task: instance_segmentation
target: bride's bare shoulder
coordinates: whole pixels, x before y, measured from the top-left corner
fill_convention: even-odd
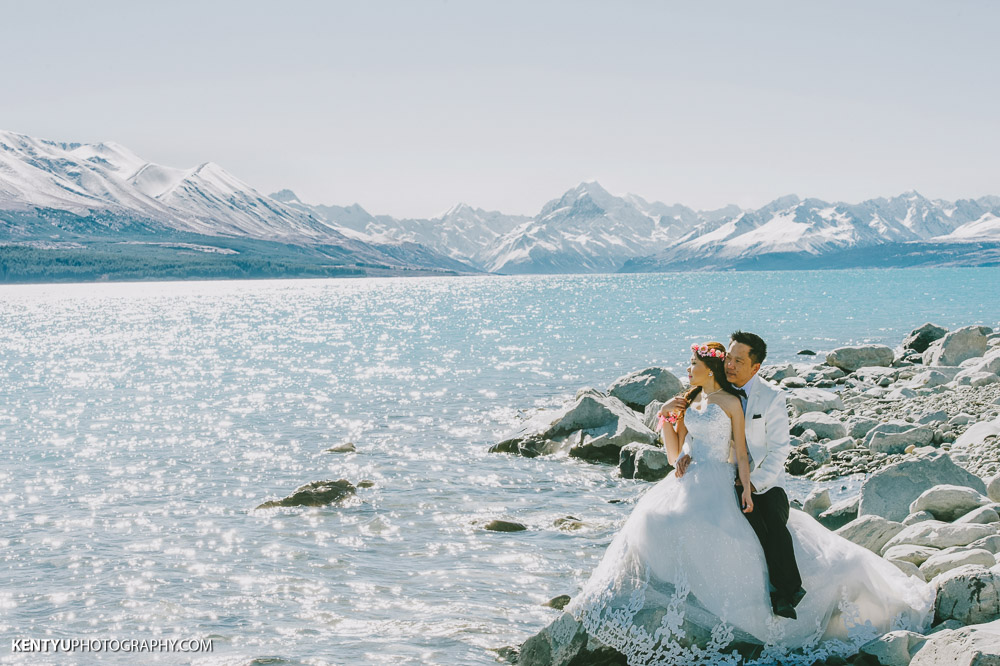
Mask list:
[[[725,392],[720,392],[719,394],[712,396],[713,401],[729,413],[733,409],[739,409],[742,413],[742,405],[739,397]]]

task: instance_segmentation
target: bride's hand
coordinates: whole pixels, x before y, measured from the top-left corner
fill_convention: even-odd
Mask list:
[[[743,513],[748,513],[752,512],[754,508],[752,496],[752,491],[748,488],[744,488],[742,495],[743,509]]]
[[[660,409],[659,414],[665,417],[672,413],[677,413],[682,414],[689,404],[683,397],[678,396],[665,403]]]

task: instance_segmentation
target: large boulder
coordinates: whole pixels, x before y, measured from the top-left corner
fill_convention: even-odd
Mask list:
[[[976,565],[991,567],[995,565],[995,558],[993,553],[984,549],[964,549],[948,552],[940,552],[933,555],[926,560],[919,566],[919,570],[928,581],[947,571],[966,565]]]
[[[841,347],[833,350],[826,356],[826,363],[849,373],[867,366],[879,366],[886,367],[891,365],[894,359],[894,353],[892,349],[884,345],[866,345]]]
[[[279,500],[271,500],[258,505],[256,509],[263,509],[283,507],[312,506],[324,506],[341,500],[356,494],[356,487],[349,481],[342,479],[335,481],[317,481],[301,486],[288,496]]]
[[[987,348],[987,337],[992,333],[992,329],[984,326],[973,325],[961,328],[948,333],[939,340],[930,345],[923,355],[924,364],[930,366],[957,366],[967,359],[984,355]]]
[[[838,501],[829,508],[822,512],[817,518],[818,522],[831,530],[835,530],[852,521],[858,517],[859,496],[853,496],[853,497]]]
[[[919,567],[922,564],[929,558],[941,552],[941,549],[928,546],[918,546],[910,544],[901,544],[887,548],[882,556],[889,561],[903,561],[911,563]]]
[[[643,411],[646,406],[654,400],[664,402],[679,394],[682,389],[682,385],[678,378],[665,368],[659,367],[652,367],[636,371],[619,378],[612,383],[607,392],[611,396],[617,398],[634,410]]]
[[[947,333],[947,329],[937,326],[931,323],[926,323],[921,326],[913,330],[902,342],[902,348],[922,353],[934,342],[944,337]]]
[[[847,419],[846,425],[849,436],[855,439],[862,439],[874,428],[879,425],[878,421],[869,417],[859,416],[852,416]]]
[[[976,565],[966,565],[943,573],[932,582],[936,592],[935,609],[935,624],[953,619],[965,625],[994,621],[1000,616],[1000,575],[994,569]]]
[[[870,476],[862,486],[860,496],[859,515],[875,514],[894,521],[900,522],[908,516],[910,504],[924,491],[937,485],[945,484],[966,486],[985,494],[985,485],[979,477],[956,465],[946,453],[940,452],[917,458],[906,459],[882,468]]]
[[[593,462],[618,463],[621,447],[633,442],[652,443],[657,440],[655,433],[644,425],[640,416],[618,399],[591,389],[580,390],[573,404],[560,410],[548,411],[534,417],[527,422],[518,433],[491,447],[490,452],[518,453],[530,457],[549,454],[564,453]]]
[[[910,446],[921,447],[930,445],[933,441],[934,429],[928,426],[916,426],[897,432],[878,432],[868,438],[868,448],[872,451],[889,454],[903,453]]]
[[[618,663],[616,658],[622,657],[616,650],[604,645],[588,634],[583,625],[568,613],[563,613],[559,618],[523,643],[519,651],[517,663],[521,666],[561,666],[573,663]]]
[[[873,657],[880,666],[906,666],[911,663],[911,659],[926,642],[926,637],[920,634],[905,630],[897,630],[884,635],[862,646],[859,650],[859,654]]]
[[[932,520],[919,523],[905,527],[886,542],[882,549],[883,554],[889,551],[892,547],[905,544],[920,546],[927,546],[942,549],[954,546],[965,546],[985,537],[996,534],[996,530],[993,526],[978,524],[951,524],[940,521]]]
[[[654,481],[664,478],[673,468],[668,461],[667,454],[662,448],[642,443],[632,443],[622,447],[620,452],[619,465],[619,470],[623,478],[627,478]]]
[[[989,437],[993,436],[1000,435],[1000,416],[992,421],[986,421],[977,423],[971,426],[954,442],[953,447],[957,449],[981,444]]]
[[[876,515],[864,515],[836,530],[836,534],[877,554],[881,552],[882,547],[893,537],[905,528],[901,523],[887,520]]]
[[[819,388],[800,388],[798,389],[789,389],[786,393],[787,402],[797,415],[809,412],[827,412],[844,409],[844,404],[837,394]]]
[[[963,516],[973,510],[990,504],[991,500],[986,496],[970,487],[945,484],[941,484],[933,487],[920,494],[911,504],[909,509],[911,513],[925,510],[933,514],[936,519],[944,521],[952,521]]]
[[[940,666],[944,665],[965,666],[1000,666],[1000,620],[939,631],[928,637],[925,643],[919,646],[909,666]]]
[[[847,436],[847,428],[840,420],[823,412],[807,412],[797,417],[790,425],[790,431],[792,435],[799,435],[808,430],[812,430],[820,439],[837,439]]]
[[[955,378],[957,381],[964,375],[973,375],[979,373],[1000,374],[1000,348],[994,347],[988,350],[982,357],[971,361],[969,365],[965,366]]]

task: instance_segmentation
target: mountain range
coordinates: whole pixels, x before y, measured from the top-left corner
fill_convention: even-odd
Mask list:
[[[953,201],[930,200],[915,192],[851,204],[785,196],[755,210],[731,206],[711,211],[647,201],[636,195],[613,196],[596,182],[584,182],[545,204],[536,216],[509,215],[461,204],[432,219],[403,219],[373,215],[357,204],[346,206],[305,204],[289,189],[266,196],[212,162],[182,170],[148,162],[117,143],[61,143],[0,130],[0,279],[99,278],[178,276],[368,275],[590,273],[696,270],[817,268],[1000,264],[1000,196]]]

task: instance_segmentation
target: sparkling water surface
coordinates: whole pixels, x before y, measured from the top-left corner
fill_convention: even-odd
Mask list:
[[[82,284],[0,287],[0,513],[0,660],[6,663],[148,662],[221,664],[272,663],[495,664],[494,648],[519,644],[560,614],[540,604],[558,594],[574,594],[647,484],[617,478],[613,468],[570,460],[489,454],[486,449],[537,409],[561,405],[583,386],[603,388],[627,372],[657,363],[682,374],[691,341],[726,338],[735,327],[760,333],[770,344],[770,361],[801,360],[795,352],[868,341],[896,345],[907,332],[928,320],[947,327],[978,323],[1000,326],[1000,268],[636,275]],[[215,651],[206,654],[15,655],[12,638],[108,638],[212,638]],[[346,503],[325,508],[253,509],[312,480],[374,481]],[[520,533],[489,533],[478,526],[492,518],[516,519],[530,528]],[[828,483],[835,498],[857,490],[855,479]],[[553,522],[568,515],[586,523],[579,531],[561,531]],[[354,441],[357,453],[328,453],[326,448]],[[796,480],[790,494],[803,499],[811,486]]]

